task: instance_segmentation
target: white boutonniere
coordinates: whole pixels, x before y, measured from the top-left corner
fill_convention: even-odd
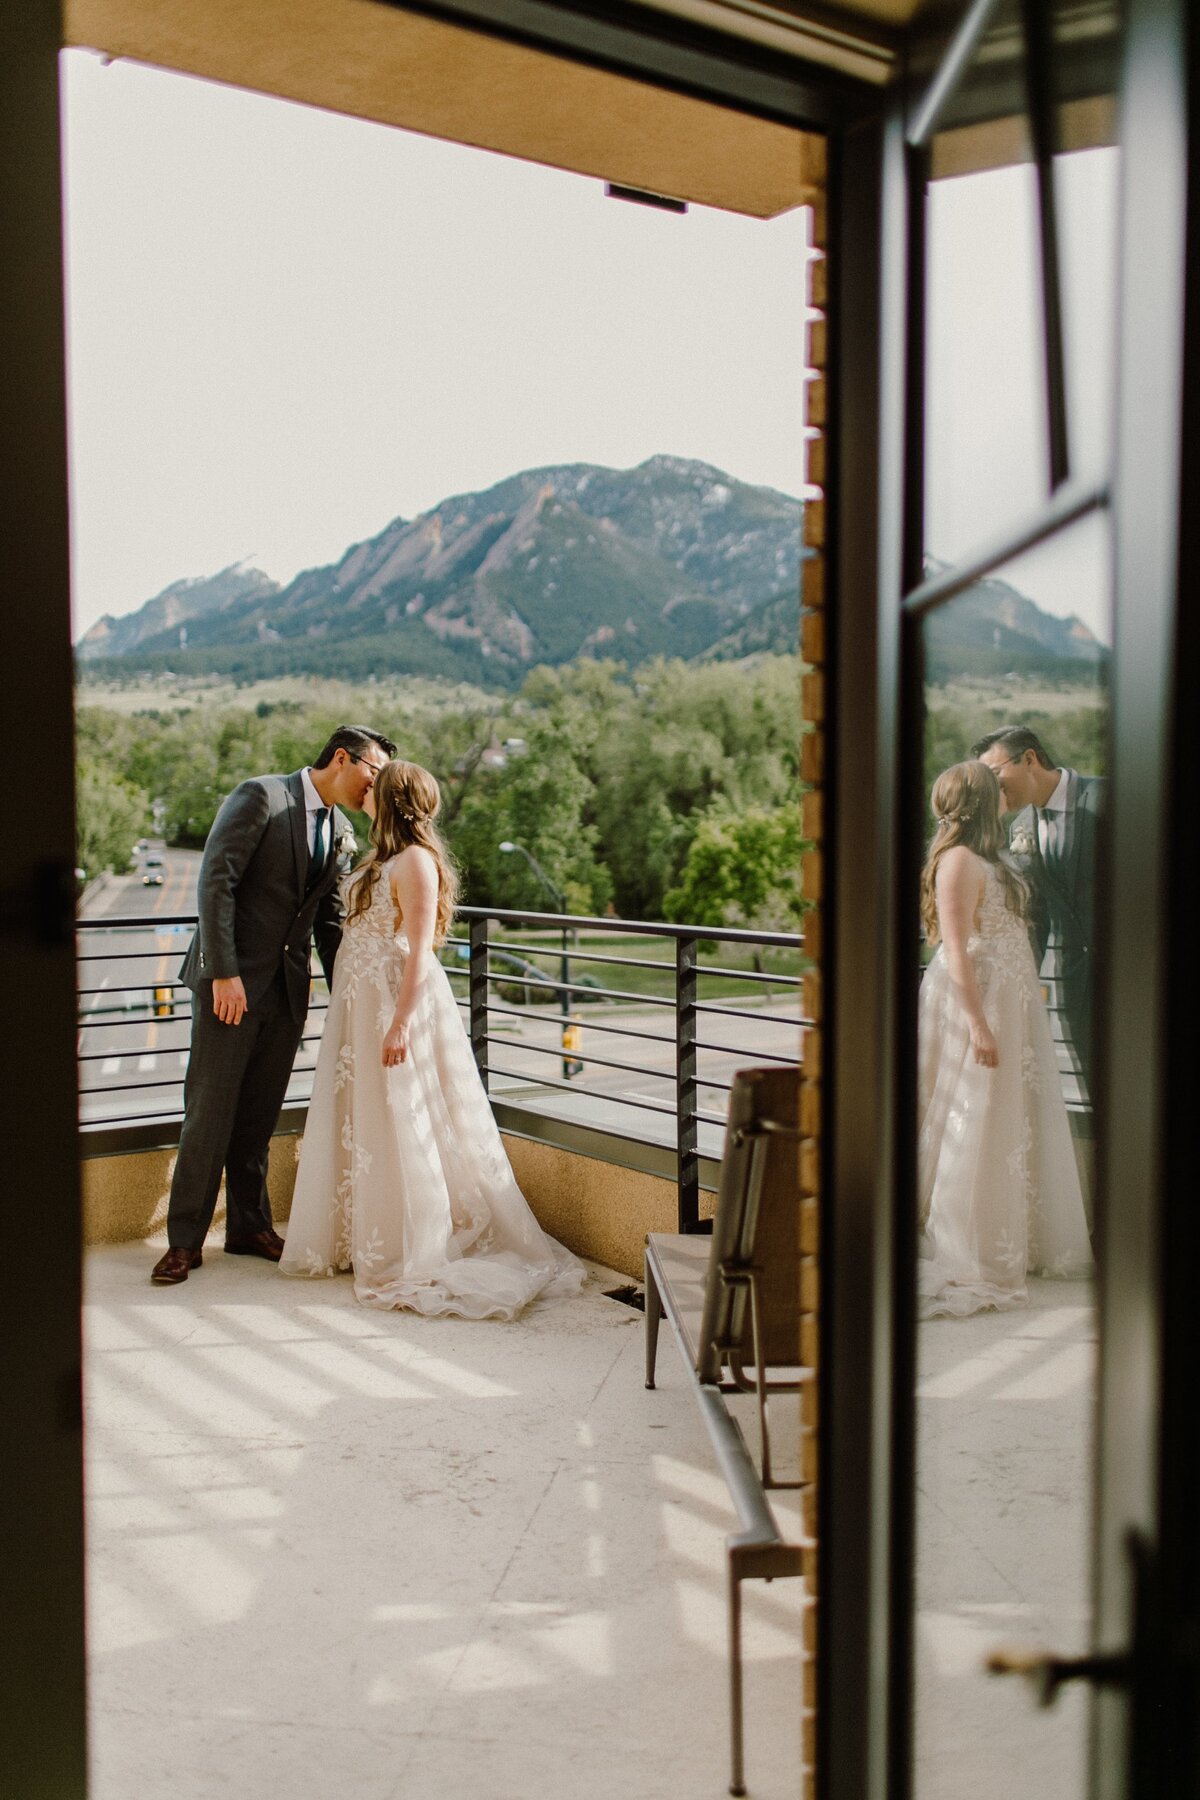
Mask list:
[[[335,840],[335,848],[336,856],[339,861],[348,862],[355,858],[358,852],[357,840],[353,831],[350,827],[346,825]]]
[[[1014,833],[1010,841],[1009,848],[1013,855],[1020,857],[1029,857],[1034,854],[1035,844],[1033,837],[1028,830],[1022,828]]]

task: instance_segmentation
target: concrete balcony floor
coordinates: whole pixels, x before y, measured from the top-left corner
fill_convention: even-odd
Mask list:
[[[347,1280],[289,1281],[258,1260],[224,1257],[215,1243],[185,1287],[157,1290],[147,1280],[157,1248],[133,1244],[88,1251],[85,1322],[92,1800],[259,1800],[431,1800],[469,1794],[492,1800],[572,1794],[574,1800],[665,1800],[724,1794],[728,1775],[723,1541],[734,1516],[668,1332],[660,1345],[660,1389],[643,1390],[641,1314],[602,1295],[624,1279],[600,1269],[581,1299],[544,1304],[514,1325],[428,1320],[358,1307]],[[794,1800],[799,1789],[800,1583],[746,1584],[748,1779],[755,1800]]]

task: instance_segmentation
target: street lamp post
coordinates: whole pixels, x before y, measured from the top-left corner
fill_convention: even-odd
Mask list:
[[[573,1061],[567,1054],[568,1032],[570,1025],[570,980],[568,927],[563,923],[561,935],[560,981],[560,1008],[562,1016],[562,1072],[564,1080],[571,1080],[574,1069]],[[520,844],[507,840],[500,843],[499,849],[502,854],[518,854],[523,857],[554,902],[555,908],[565,918],[567,909],[565,896],[558,890],[535,857]]]

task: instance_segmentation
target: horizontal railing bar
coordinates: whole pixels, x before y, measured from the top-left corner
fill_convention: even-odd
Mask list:
[[[798,1053],[794,1058],[782,1053],[731,1045],[719,1044],[706,1040],[694,1039],[694,1048],[740,1056],[745,1056],[789,1066],[799,1066],[801,1059]]]
[[[172,915],[154,913],[147,915],[126,915],[96,918],[90,917],[76,918],[76,932],[91,931],[138,929],[154,930],[171,925],[197,926],[198,918],[196,913]]]
[[[170,1078],[81,1087],[81,1094],[91,1097],[104,1094],[123,1093],[146,1091],[167,1087],[182,1088],[184,1084],[182,1073],[174,1077]]]
[[[675,960],[624,957],[598,952],[588,952],[572,946],[565,952],[561,947],[537,946],[506,940],[502,943],[492,939],[489,943],[489,952],[501,957],[519,952],[528,957],[539,957],[550,962],[595,963],[660,972],[669,977],[674,977]],[[799,986],[803,978],[799,975],[730,969],[701,962],[696,965],[698,975],[788,986]],[[449,974],[467,975],[468,971],[443,965]],[[520,981],[521,974],[515,970],[509,978],[515,982]]]
[[[802,986],[803,976],[782,973],[776,974],[711,966],[699,963],[696,975],[792,989]],[[497,980],[515,985],[543,983],[556,989],[567,987],[583,995],[602,996],[616,992],[574,979],[555,978],[552,973],[540,970],[525,976],[520,970],[495,970]],[[626,958],[584,953],[572,949],[565,957],[569,963],[602,963],[612,966],[661,972],[669,985],[673,984],[675,972],[674,961]],[[552,963],[562,963],[565,954],[559,950],[534,950],[526,946],[519,946],[525,955],[538,955]],[[468,979],[469,973],[466,967],[456,968],[443,965],[448,975]],[[489,975],[493,967],[489,961]]]
[[[765,1011],[753,1011],[708,1003],[697,1003],[694,1010],[698,1013],[707,1013],[714,1016],[746,1019],[756,1022],[767,1022],[775,1024],[792,1025],[803,1028],[812,1026],[815,1022],[802,1015],[794,1015],[781,1016]]]
[[[102,1016],[91,1012],[80,1015],[77,1024],[77,1032],[106,1030],[116,1028],[130,1029],[145,1024],[158,1024],[164,1026],[190,1024],[191,1010],[178,1010],[168,1015],[146,1018],[147,1014],[153,1014],[154,1001],[149,1001],[143,1006],[113,1009],[124,1016],[116,1017]]]
[[[583,1062],[673,1083],[676,1078],[674,1069],[666,1071],[652,1069],[644,1065],[635,1065],[581,1051],[569,1051],[557,1045],[522,1044],[520,1048],[531,1053],[571,1061]],[[506,1047],[514,1047],[511,1039],[488,1034],[484,1037],[486,1042],[502,1044]],[[535,1076],[529,1079],[540,1079]]]
[[[182,1109],[164,1110],[160,1112],[150,1112],[130,1115],[124,1114],[113,1117],[105,1116],[92,1120],[81,1121],[81,1130],[85,1133],[98,1128],[113,1129],[125,1126],[150,1126],[161,1122],[182,1121]]]
[[[629,991],[594,987],[580,988],[577,983],[558,981],[516,973],[487,973],[486,980],[490,983],[533,987],[551,991],[557,994],[565,990],[586,994],[590,998],[618,999],[669,1007],[674,1011],[676,1004],[674,996],[640,994]]]
[[[160,981],[149,980],[102,986],[98,988],[77,988],[77,998],[100,996],[114,998],[124,994],[152,993],[157,988],[180,988],[185,992],[192,992],[183,984],[178,982],[173,978],[165,978]]]
[[[630,1026],[607,1023],[590,1015],[578,1017],[572,1013],[572,1020],[582,1028],[623,1036],[635,1037],[646,1041],[673,1046],[677,1043],[674,1035],[649,1032]],[[551,1010],[535,1011],[489,1003],[489,1012],[535,1023],[545,1023],[559,1029],[562,1015]]]
[[[551,1087],[578,1095],[585,1091],[572,1082],[547,1076],[535,1076],[489,1064],[489,1076],[500,1076],[520,1080],[538,1088]],[[622,1095],[605,1094],[601,1096],[593,1095],[589,1097],[606,1099],[612,1103],[650,1111],[673,1119],[676,1115],[676,1109]],[[503,1099],[508,1096],[496,1096]]]
[[[774,974],[732,969],[698,963],[696,972],[700,975],[776,985],[797,986],[801,985],[803,977],[784,973]]]
[[[803,933],[760,932],[745,928],[681,925],[664,922],[647,922],[586,915],[552,914],[505,909],[462,906],[456,916],[462,920],[481,919],[560,930],[565,925],[573,929],[636,936],[657,936],[663,938],[745,944],[796,950],[803,944]],[[129,929],[155,930],[168,925],[197,926],[197,914],[133,916],[77,919],[78,931],[124,930]]]
[[[80,1121],[85,1156],[88,1132],[114,1130],[124,1127],[147,1127],[170,1123],[181,1124],[183,1119],[182,1107],[129,1115],[125,1114],[113,1117],[106,1116]],[[285,1107],[294,1107],[300,1104],[307,1106],[311,1098],[311,1093],[289,1094],[285,1097]],[[177,1136],[171,1142],[177,1142]]]
[[[500,923],[528,924],[559,930],[565,925],[573,929],[687,940],[754,944],[771,947],[794,949],[803,944],[803,934],[757,932],[743,928],[715,927],[638,921],[582,915],[552,914],[465,906],[459,909],[458,917],[466,919],[488,919]]]
[[[160,947],[155,949],[99,952],[92,954],[77,954],[75,960],[78,965],[92,962],[126,962],[136,960],[150,960],[172,955],[170,951]]]
[[[149,1000],[143,1006],[113,1009],[122,1016],[110,1017],[98,1017],[98,1011],[81,1014],[77,1021],[77,1032],[96,1031],[117,1028],[131,1029],[138,1025],[151,1024],[167,1027],[174,1025],[190,1026],[193,1011],[178,1008],[168,1015],[145,1016],[154,1012],[155,1001]],[[315,1004],[309,1009],[310,1013],[325,1013],[328,1009],[327,1004]],[[151,1047],[147,1045],[142,1049],[129,1052],[135,1054],[150,1053]],[[170,1050],[171,1045],[153,1047]],[[113,1050],[104,1054],[125,1054]]]
[[[603,963],[617,966],[661,971],[674,976],[674,960],[620,957],[605,953],[587,952],[572,946],[566,952],[560,947],[533,946],[507,940],[500,942],[492,939],[489,943],[489,951],[503,954],[519,951],[528,956],[539,956],[559,961],[565,957],[572,962]]]

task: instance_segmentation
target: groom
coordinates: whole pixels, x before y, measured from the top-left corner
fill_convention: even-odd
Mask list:
[[[193,992],[192,1036],[184,1093],[185,1116],[168,1204],[169,1248],[151,1272],[154,1283],[180,1284],[199,1265],[224,1169],[227,1201],[226,1251],[278,1261],[284,1244],[273,1228],[266,1180],[269,1142],[281,1108],[308,1008],[313,937],[327,978],[331,980],[343,922],[336,877],[355,847],[352,828],[338,808],[360,810],[379,770],[396,754],[393,742],[367,727],[339,726],[313,765],[288,776],[270,775],[244,780],[223,802],[208,838],[199,875],[198,926],[181,970],[181,979]]]
[[[970,753],[993,769],[1003,790],[1011,856],[1033,890],[1031,929],[1042,978],[1057,992],[1063,1031],[1086,1096],[1090,1093],[1095,946],[1095,883],[1098,825],[1104,802],[1104,782],[1055,765],[1036,734],[1026,727],[1005,727],[984,735]]]

